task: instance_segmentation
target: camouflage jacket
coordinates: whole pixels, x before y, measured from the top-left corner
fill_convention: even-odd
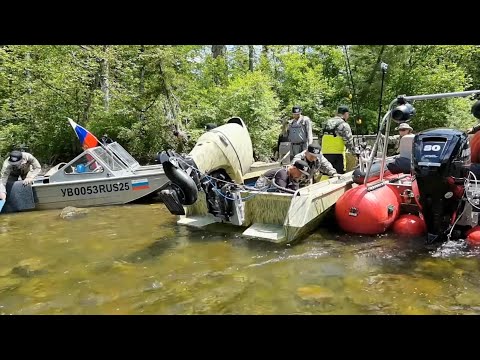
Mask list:
[[[394,154],[398,154],[399,150],[401,136],[397,134],[398,135],[389,136],[388,139],[388,143],[389,145],[393,145],[394,150],[393,152]],[[382,134],[382,139],[386,138],[384,137],[386,136]]]
[[[6,194],[6,190],[5,187],[1,181],[0,184],[0,193],[2,193]]]
[[[31,154],[26,152],[22,152],[22,156],[21,165],[18,167],[14,167],[9,163],[8,158],[4,161],[3,166],[1,172],[1,182],[6,185],[9,177],[12,176],[16,177],[21,176],[23,180],[28,177],[34,179],[41,171],[41,166],[37,159]]]
[[[320,157],[315,160],[316,161],[311,162],[307,160],[305,155],[306,149],[293,158],[292,163],[298,160],[302,160],[306,161],[310,168],[309,172],[310,174],[308,182],[313,179],[316,173],[326,174],[331,177],[337,173],[335,169],[329,161],[320,153]]]
[[[335,134],[343,138],[346,147],[349,151],[353,153],[355,152],[354,141],[353,135],[349,124],[345,120],[340,117],[336,116],[326,121],[323,127],[323,133],[325,134],[329,131],[335,130]]]

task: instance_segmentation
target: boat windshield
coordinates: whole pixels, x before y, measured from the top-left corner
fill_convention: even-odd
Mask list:
[[[111,151],[123,162],[128,166],[133,169],[134,169],[140,166],[140,164],[124,149],[121,145],[116,142],[115,142],[108,144],[107,148]]]
[[[113,171],[117,171],[125,169],[125,166],[124,166],[111,154],[107,152],[104,148],[100,147],[95,147],[97,148],[91,149],[92,153],[104,163]]]

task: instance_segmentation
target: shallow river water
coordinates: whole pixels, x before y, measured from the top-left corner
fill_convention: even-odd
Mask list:
[[[336,230],[320,229],[294,246],[278,246],[260,241],[241,238],[239,229],[221,225],[205,230],[176,226],[175,219],[162,204],[90,208],[85,216],[68,220],[59,217],[60,209],[0,215],[0,314],[480,314],[480,253],[468,249],[460,242],[426,247],[422,239],[405,239],[389,235],[366,237],[344,235]]]

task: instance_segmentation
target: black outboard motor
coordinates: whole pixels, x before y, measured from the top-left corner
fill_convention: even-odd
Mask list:
[[[193,159],[188,156],[182,156],[171,150],[157,153],[157,162],[162,164],[165,173],[170,180],[170,184],[160,192],[160,197],[170,212],[176,215],[185,215],[183,205],[193,205],[197,200],[199,191],[204,191],[206,196],[208,211],[215,216],[228,221],[233,214],[232,202],[227,200],[234,198],[232,180],[224,170],[220,169],[212,172],[208,175],[204,174],[203,175],[196,171],[197,167]]]
[[[454,195],[453,188],[454,184],[463,184],[464,179],[468,174],[468,170],[470,163],[470,147],[468,136],[463,132],[452,129],[440,128],[423,131],[415,136],[413,146],[412,168],[417,180],[420,196],[420,202],[427,229],[427,239],[429,243],[439,240],[445,240],[453,215],[458,208],[460,199]]]
[[[199,174],[193,170],[197,167],[192,159],[180,155],[171,150],[167,150],[157,154],[157,162],[162,164],[165,173],[171,181],[168,187],[160,192],[160,197],[171,213],[177,215],[186,215],[182,205],[192,205],[197,199],[200,186],[200,181]]]

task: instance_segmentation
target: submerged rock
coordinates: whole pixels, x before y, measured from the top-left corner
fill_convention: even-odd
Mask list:
[[[334,293],[330,289],[326,288],[316,285],[307,286],[303,287],[297,289],[297,294],[302,300],[307,301],[323,302],[331,299],[334,297]]]
[[[84,216],[88,213],[88,209],[72,207],[73,206],[68,206],[63,209],[59,216],[63,219],[70,219]]]
[[[0,280],[0,292],[4,291],[5,290],[11,290],[17,288],[21,283],[21,279],[15,278],[1,277]]]
[[[12,268],[11,273],[23,277],[29,277],[46,273],[46,264],[39,258],[28,258],[21,261]]]

